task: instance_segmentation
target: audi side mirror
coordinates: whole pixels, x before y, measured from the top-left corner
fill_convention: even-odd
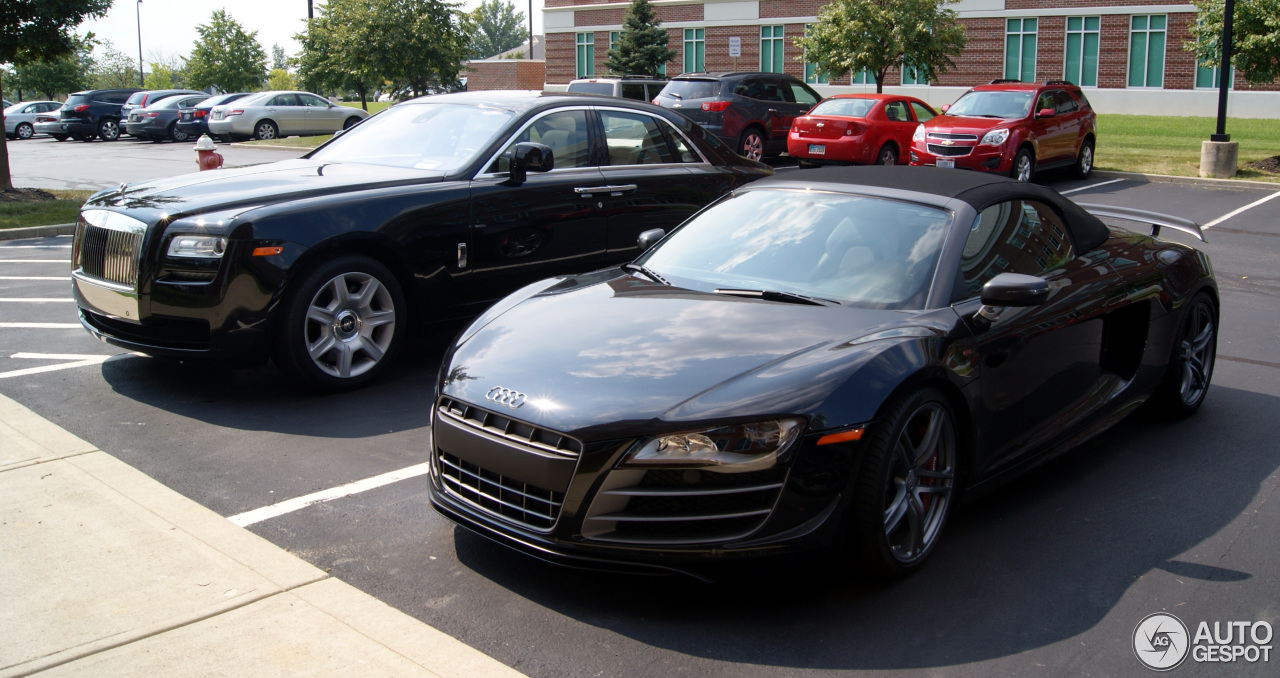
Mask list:
[[[509,182],[513,186],[518,186],[526,182],[528,171],[545,172],[552,170],[554,166],[554,152],[549,146],[539,143],[523,142],[515,145],[510,163],[511,168]]]
[[[1050,118],[1055,117],[1056,113],[1055,109],[1048,108],[1044,108],[1037,111],[1036,118]]]
[[[1012,273],[1001,273],[990,280],[982,287],[981,300],[984,305],[999,306],[1026,307],[1040,305],[1047,300],[1049,292],[1047,281],[1041,277]]]
[[[638,246],[641,252],[646,251],[652,247],[658,241],[665,236],[665,231],[660,228],[655,228],[644,231],[638,235],[637,242]]]

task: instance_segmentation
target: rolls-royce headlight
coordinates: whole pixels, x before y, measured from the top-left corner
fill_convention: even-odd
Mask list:
[[[226,237],[194,235],[180,235],[173,238],[168,249],[168,256],[187,258],[221,258],[226,250],[227,241]]]
[[[761,470],[774,466],[802,431],[804,421],[796,417],[722,427],[698,431],[669,434],[646,439],[633,448],[623,459],[620,465],[629,467],[716,467],[716,471],[729,473]]]

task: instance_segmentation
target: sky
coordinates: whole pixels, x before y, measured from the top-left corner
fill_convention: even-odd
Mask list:
[[[136,57],[138,53],[139,9],[141,26],[142,54],[148,63],[158,57],[187,56],[198,37],[195,26],[207,23],[213,11],[221,7],[249,32],[257,31],[257,37],[269,59],[273,44],[280,44],[289,56],[295,55],[300,47],[292,36],[302,31],[307,13],[307,0],[216,0],[206,3],[183,0],[143,0],[140,6],[133,0],[117,0],[104,18],[83,23],[76,31],[81,34],[91,30],[100,41],[110,40],[117,50]],[[535,33],[540,33],[542,25],[542,0],[533,0]],[[529,0],[512,0],[528,22]],[[480,0],[462,0],[466,11],[479,5]],[[318,7],[324,0],[313,0]]]

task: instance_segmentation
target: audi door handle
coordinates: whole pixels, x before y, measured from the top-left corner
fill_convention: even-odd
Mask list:
[[[612,196],[617,196],[627,192],[633,192],[637,190],[638,186],[634,184],[628,184],[626,185],[610,185],[594,187],[576,187],[574,190],[577,194],[584,197],[593,195],[599,193],[607,193]]]

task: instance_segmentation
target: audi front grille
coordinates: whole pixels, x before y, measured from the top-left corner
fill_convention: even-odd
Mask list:
[[[576,458],[582,453],[582,443],[560,433],[528,424],[498,413],[471,405],[452,398],[445,397],[440,400],[438,411],[443,414],[472,427],[503,437],[517,444],[530,446],[541,450],[562,456]]]

